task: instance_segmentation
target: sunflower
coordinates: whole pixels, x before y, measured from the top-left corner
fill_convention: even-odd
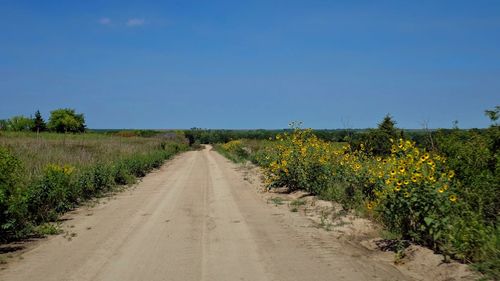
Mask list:
[[[396,175],[396,171],[395,170],[391,170],[390,174],[393,176]]]
[[[399,186],[397,186],[393,189],[397,192],[399,192],[401,190],[401,186],[397,185]]]
[[[457,200],[457,196],[453,194],[449,196],[449,200],[452,202],[455,202]]]
[[[442,188],[441,188],[437,191],[440,193],[442,193],[446,190]]]

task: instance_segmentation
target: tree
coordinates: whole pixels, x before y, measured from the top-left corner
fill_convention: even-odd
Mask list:
[[[381,123],[378,124],[378,130],[389,136],[393,137],[397,137],[397,131],[396,126],[395,128],[396,123],[393,119],[393,117],[389,114],[387,114],[381,122]]]
[[[367,133],[362,136],[360,141],[366,145],[367,149],[376,155],[387,155],[391,153],[391,146],[392,144],[391,139],[395,140],[402,136],[401,132],[395,127],[396,123],[393,119],[391,115],[387,114],[382,121],[378,124],[378,128],[371,130]]]
[[[24,116],[18,115],[20,116],[15,116],[8,120],[8,122],[7,129],[13,131],[28,131],[32,128],[33,124],[33,119]]]
[[[40,111],[38,109],[35,114],[35,118],[33,120],[33,125],[31,129],[35,132],[41,132],[46,131],[47,127],[47,126],[44,120],[41,115]]]
[[[54,131],[60,133],[65,133],[69,132],[74,133],[78,133],[85,132],[85,122],[83,114],[77,114],[74,109],[64,108],[66,109],[59,109],[52,111],[49,120],[48,126],[49,130]]]
[[[9,122],[9,121],[5,119],[1,119],[3,120],[0,120],[0,131],[4,131],[8,130]]]
[[[491,121],[494,126],[496,126],[497,122],[495,122],[499,119],[500,115],[500,106],[495,106],[495,108],[491,110],[485,110],[485,114]]]

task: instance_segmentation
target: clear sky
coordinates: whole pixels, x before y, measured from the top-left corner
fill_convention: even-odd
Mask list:
[[[305,127],[322,128],[362,128],[376,126],[386,113],[392,113],[401,128],[421,128],[424,121],[430,127],[450,127],[455,119],[462,128],[489,126],[489,122],[482,111],[500,104],[500,0],[333,1],[293,0],[234,1],[100,1],[0,0],[0,120],[18,114],[29,115],[39,108],[46,119],[51,109],[69,107],[85,113],[89,128],[284,128],[291,120],[302,120]]]

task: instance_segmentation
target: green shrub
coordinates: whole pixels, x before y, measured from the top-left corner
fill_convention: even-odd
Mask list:
[[[29,187],[27,197],[28,210],[35,222],[42,222],[55,220],[59,214],[71,209],[73,206],[74,199],[78,197],[78,194],[75,194],[72,183],[74,170],[75,171],[74,167],[68,166],[61,166],[52,164],[47,166],[44,170],[43,176]]]
[[[455,170],[458,178],[461,184],[460,195],[466,203],[463,207],[476,213],[481,214],[486,221],[495,223],[500,212],[500,177],[500,154],[498,153],[500,146],[500,127],[491,127],[486,132],[470,131],[463,131],[455,130],[450,133],[441,133],[436,136],[438,149],[448,157],[448,166]]]
[[[466,262],[476,263],[477,269],[496,277],[500,270],[498,216],[500,212],[499,164],[500,132],[498,127],[492,127],[486,130],[454,131],[435,136],[436,151],[426,151],[410,140],[386,138],[388,143],[377,148],[384,148],[384,153],[362,143],[354,150],[347,146],[340,148],[316,138],[310,130],[296,130],[291,134],[278,135],[272,144],[250,157],[263,167],[268,187],[287,187],[291,190],[303,189],[326,199],[341,202],[346,209],[359,209],[380,221],[387,229],[401,238],[419,243]]]
[[[100,194],[104,192],[110,191],[113,186],[115,185],[113,171],[112,166],[108,164],[104,163],[97,163],[93,168],[93,173],[94,185],[96,193],[96,194]]]
[[[95,179],[94,167],[87,168],[81,169],[75,177],[74,183],[75,189],[79,192],[81,201],[86,200],[91,198],[97,194],[98,190],[95,184],[96,180]]]
[[[114,181],[116,184],[123,185],[128,185],[134,183],[136,179],[125,162],[123,160],[119,162],[113,167],[113,175]]]
[[[249,154],[247,150],[246,150],[242,140],[233,140],[223,144],[216,144],[215,146],[215,150],[222,154],[226,157],[232,161],[237,163],[246,161],[249,157]]]
[[[15,236],[17,230],[22,229],[26,222],[26,207],[23,200],[22,179],[23,168],[20,161],[15,157],[4,147],[0,147],[0,241],[10,236]]]

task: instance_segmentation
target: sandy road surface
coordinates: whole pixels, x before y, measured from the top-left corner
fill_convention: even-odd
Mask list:
[[[12,263],[0,273],[0,280],[142,280],[146,281],[159,280],[309,280],[409,280],[389,263],[373,260],[361,250],[348,244],[332,239],[327,232],[313,227],[308,219],[281,212],[263,200],[249,183],[243,180],[234,165],[208,147],[202,151],[187,152],[177,157],[155,172],[149,175],[135,188],[121,193],[108,203],[89,209],[79,210],[65,226],[69,226],[73,237],[60,235],[48,239],[23,255],[23,259]]]

